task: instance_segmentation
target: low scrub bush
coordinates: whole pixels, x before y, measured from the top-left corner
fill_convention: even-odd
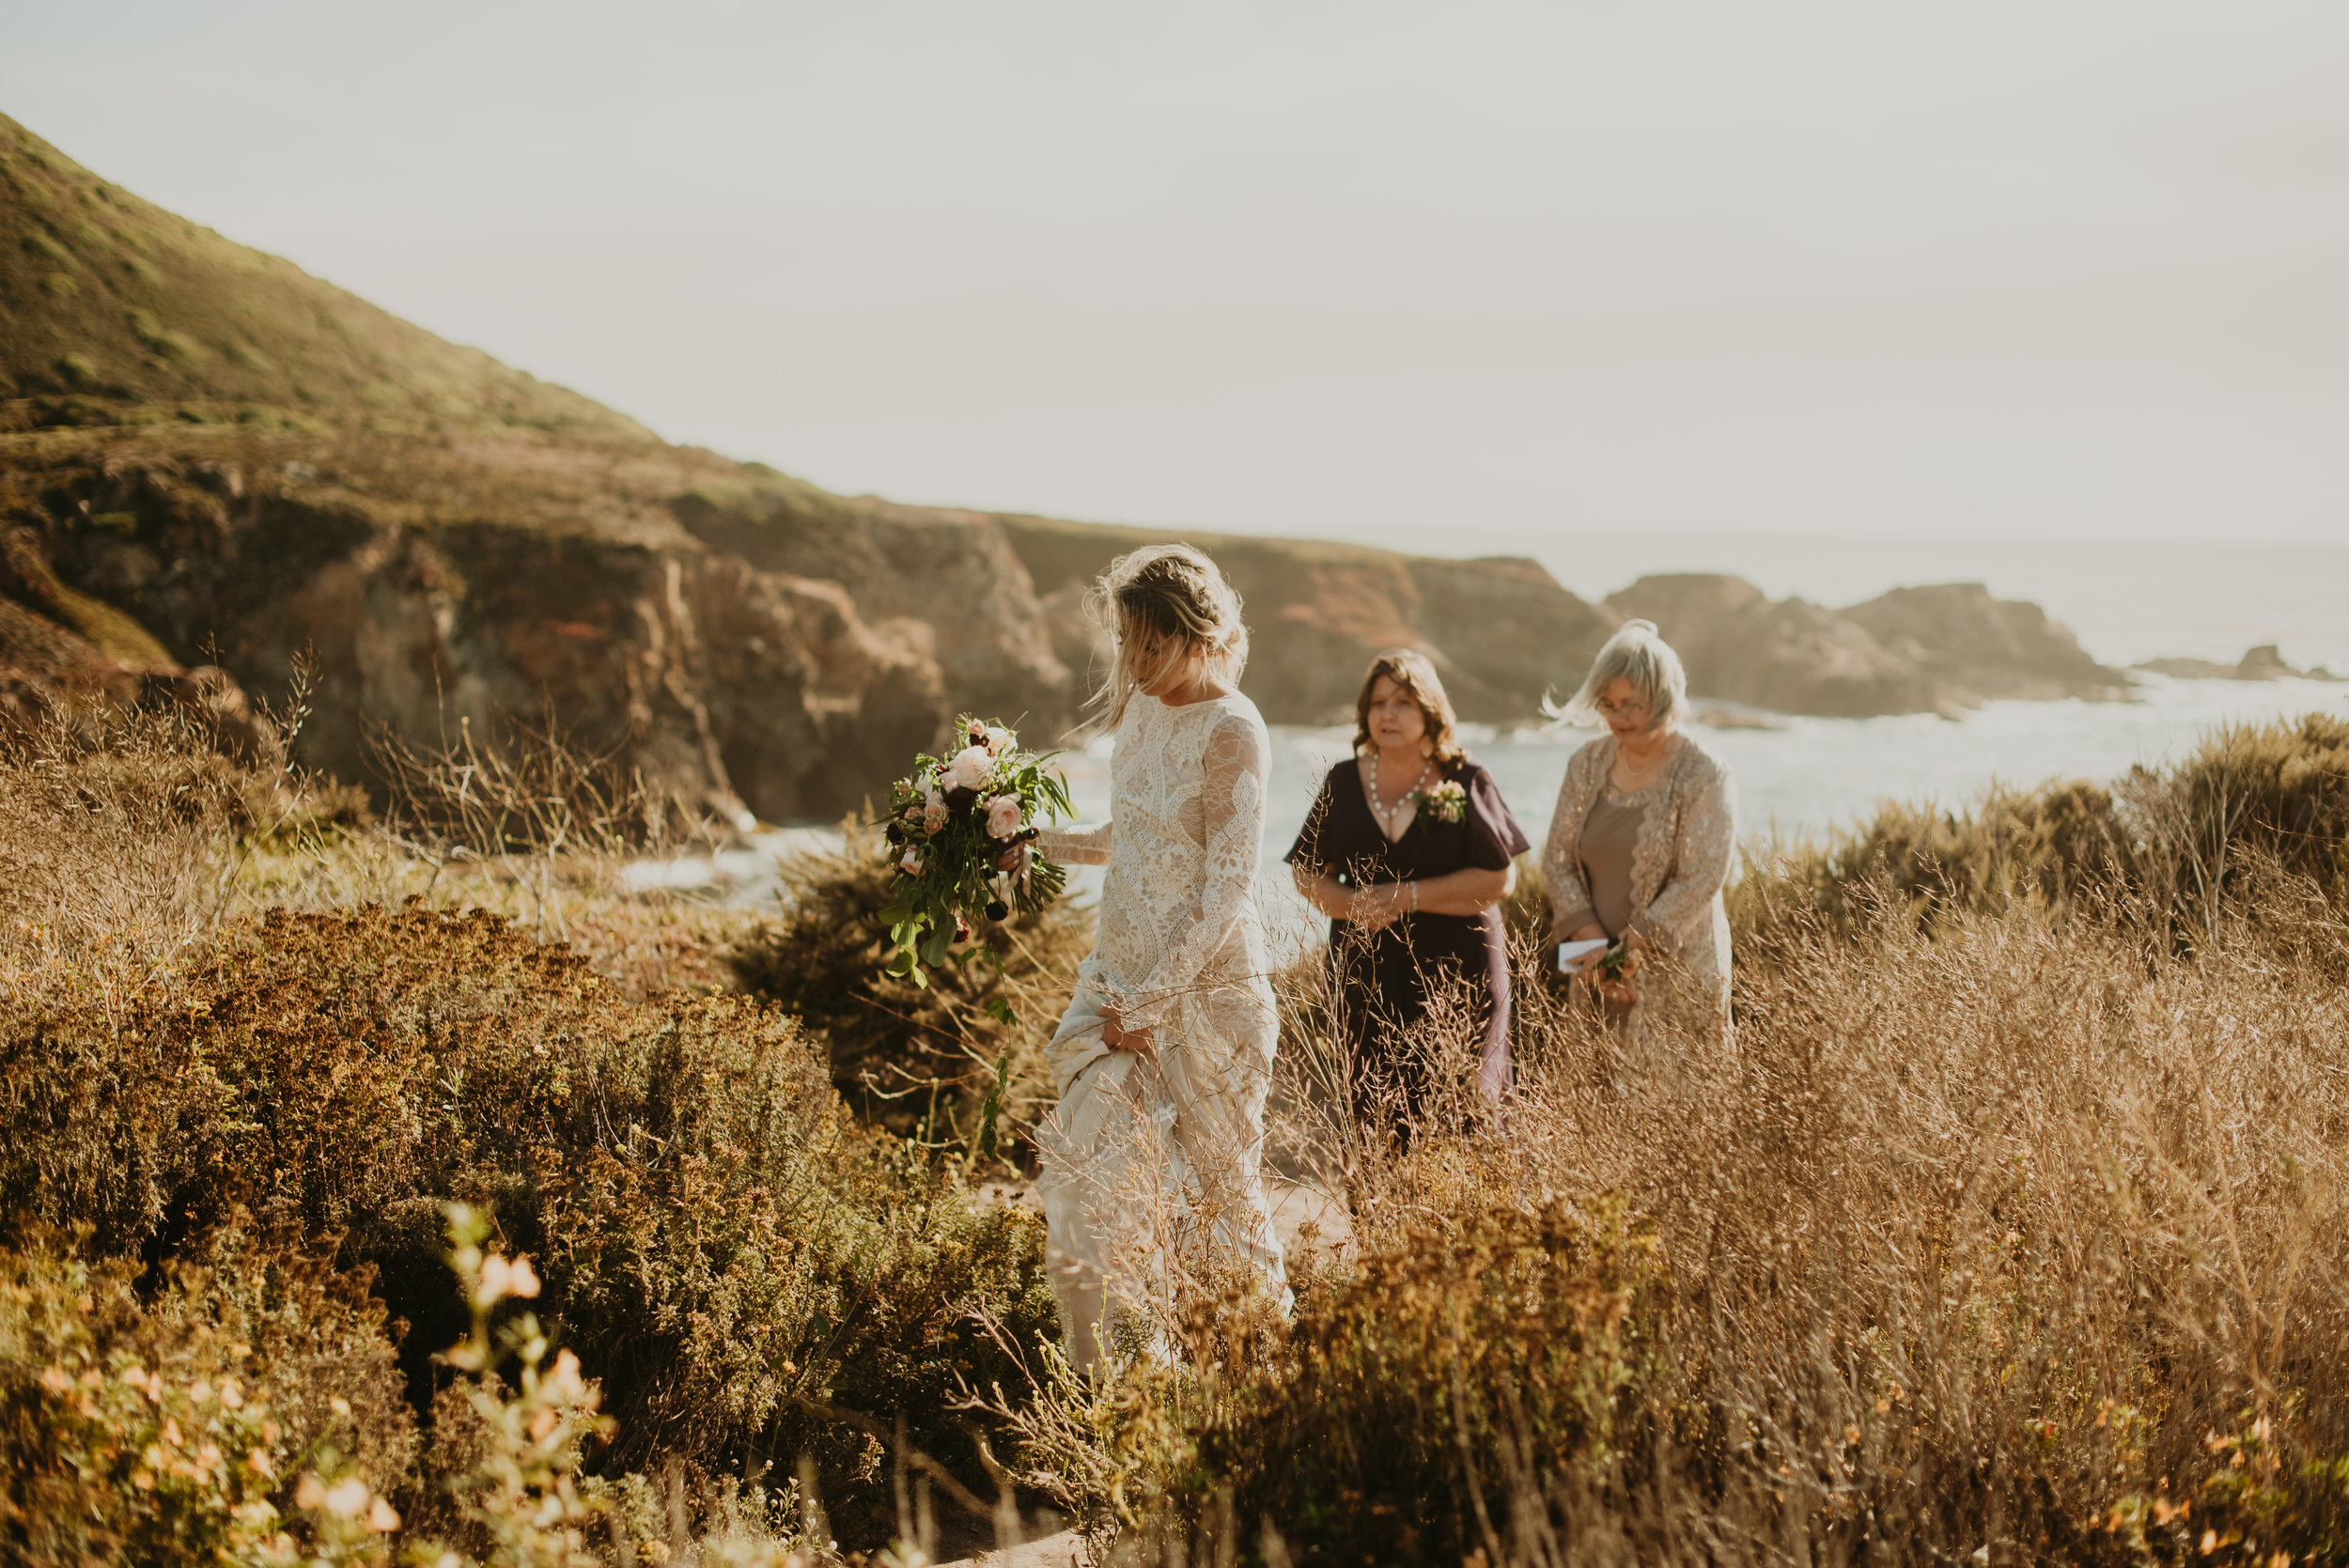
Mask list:
[[[1260,1535],[1267,1524],[1306,1560],[1336,1562],[1507,1560],[1539,1553],[1548,1520],[1592,1492],[1610,1468],[1633,1385],[1645,1375],[1657,1303],[1653,1239],[1611,1199],[1591,1204],[1525,1193],[1514,1171],[1484,1151],[1441,1146],[1422,1152],[1401,1182],[1413,1202],[1384,1206],[1356,1230],[1354,1256],[1316,1280],[1309,1271],[1293,1327],[1269,1340],[1270,1354],[1249,1361],[1202,1357],[1206,1372],[1189,1397],[1196,1463],[1171,1477],[1169,1510],[1194,1529],[1211,1529],[1221,1514]],[[1224,1350],[1230,1332],[1201,1327],[1191,1338],[1204,1349]]]
[[[296,1538],[311,1539],[293,1497],[299,1475],[320,1467],[371,1476],[385,1492],[413,1489],[416,1437],[381,1311],[358,1281],[337,1276],[313,1255],[260,1245],[240,1227],[207,1237],[202,1263],[178,1262],[142,1290],[129,1263],[86,1261],[75,1235],[36,1235],[0,1260],[0,1559],[19,1562],[293,1561]],[[361,1483],[368,1504],[381,1495]]]
[[[655,1468],[673,1458],[708,1472],[759,1475],[810,1449],[823,1459],[848,1524],[878,1481],[879,1444],[821,1412],[829,1405],[910,1424],[910,1439],[953,1463],[972,1464],[970,1438],[942,1411],[958,1377],[1000,1375],[994,1346],[963,1327],[965,1307],[983,1303],[1030,1343],[1054,1322],[1033,1216],[974,1203],[951,1168],[855,1121],[832,1094],[797,1023],[780,1011],[731,997],[627,998],[570,953],[529,940],[495,916],[367,909],[338,916],[274,916],[224,935],[168,1002],[147,1003],[115,1027],[92,1012],[0,1011],[0,1105],[8,1114],[0,1197],[19,1221],[88,1224],[101,1251],[165,1258],[241,1207],[303,1235],[337,1238],[344,1267],[373,1266],[380,1297],[412,1327],[403,1358],[412,1402],[428,1405],[436,1377],[427,1353],[463,1328],[442,1260],[440,1208],[452,1199],[479,1205],[506,1245],[541,1259],[549,1320],[601,1383],[618,1424],[601,1468]]]
[[[2298,720],[2220,728],[2175,766],[2136,769],[2111,787],[2069,781],[2021,791],[1994,786],[1966,812],[1888,802],[1865,827],[1822,845],[1797,846],[1735,890],[1731,910],[1740,946],[1772,943],[1781,933],[1820,920],[1847,938],[1871,928],[1880,908],[1897,908],[1925,924],[2031,905],[2063,918],[2080,909],[2149,922],[2180,941],[2206,941],[2228,908],[2265,868],[2315,888],[2337,908],[2349,904],[2349,720],[2313,713]]]

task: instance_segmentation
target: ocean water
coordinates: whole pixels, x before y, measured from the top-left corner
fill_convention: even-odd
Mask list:
[[[1577,593],[1595,599],[1650,571],[1704,570],[1744,575],[1775,597],[1797,595],[1832,607],[1855,603],[1899,585],[1982,581],[2001,598],[2031,599],[2074,630],[2089,652],[2115,666],[2170,655],[2234,663],[2249,646],[2275,642],[2290,663],[2349,674],[2349,548],[2163,543],[2133,546],[1979,540],[1890,541],[1653,535],[1603,539],[1563,537],[1497,541],[1493,552],[1531,552]],[[1962,806],[1994,781],[2021,787],[2058,778],[2105,779],[2177,757],[2213,727],[2323,710],[2349,718],[2349,682],[2180,680],[2144,675],[2131,702],[1994,703],[1954,721],[1925,714],[1857,720],[1787,717],[1774,729],[1694,730],[1730,763],[1738,784],[1743,831],[1754,842],[1817,837],[1869,815],[1885,800]],[[1528,834],[1540,841],[1569,753],[1595,731],[1472,732],[1470,749],[1493,772]],[[1268,822],[1268,863],[1283,854],[1328,765],[1346,753],[1349,730],[1283,728],[1274,732],[1275,769]],[[1078,803],[1088,815],[1107,810],[1105,753],[1068,759]]]

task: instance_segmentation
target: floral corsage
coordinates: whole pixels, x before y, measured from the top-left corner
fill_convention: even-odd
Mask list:
[[[1413,791],[1411,798],[1421,812],[1442,823],[1455,824],[1464,820],[1468,799],[1466,789],[1456,781],[1445,780]]]

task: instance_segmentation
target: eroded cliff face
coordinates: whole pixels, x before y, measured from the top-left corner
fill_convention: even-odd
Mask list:
[[[0,705],[180,693],[232,721],[245,691],[282,701],[304,663],[314,683],[303,760],[348,780],[373,782],[381,734],[432,751],[468,723],[476,737],[549,718],[587,749],[614,753],[692,814],[785,821],[834,816],[870,800],[962,710],[1016,722],[1037,741],[1065,736],[1107,651],[1081,599],[1116,553],[1175,535],[837,497],[764,469],[653,442],[589,447],[538,431],[410,434],[264,431],[210,423],[23,428],[0,435]],[[1843,612],[1766,595],[1733,576],[1649,577],[1595,608],[1528,560],[1438,560],[1330,543],[1195,535],[1244,596],[1254,645],[1243,685],[1273,722],[1342,722],[1374,652],[1413,646],[1436,661],[1464,718],[1500,723],[1533,721],[1545,695],[1571,691],[1622,616],[1652,618],[1685,657],[1694,694],[1786,712],[1848,716],[1960,709],[1992,698],[2119,695],[2127,677],[2100,666],[2034,606],[1996,600],[1977,584],[1900,590]]]
[[[866,622],[923,646],[938,671],[947,700],[956,710],[1001,718],[1040,736],[1058,736],[1073,722],[1076,698],[1071,672],[1058,656],[1032,580],[992,516],[961,510],[902,506],[869,498],[851,500],[766,472],[745,470],[752,476],[731,483],[704,481],[668,504],[684,531],[708,550],[739,559],[758,570],[833,582],[844,588]]]
[[[149,642],[101,650],[30,603],[20,582],[0,616],[21,677],[69,698],[62,676],[125,685],[205,659],[268,699],[288,693],[298,660],[312,668],[314,713],[301,739],[305,761],[348,779],[370,779],[379,729],[430,749],[468,722],[489,737],[514,720],[551,716],[589,749],[615,751],[690,812],[787,820],[845,813],[945,731],[953,701],[925,629],[902,619],[873,625],[843,584],[770,569],[698,544],[654,500],[686,475],[647,462],[631,482],[642,493],[602,494],[605,511],[500,519],[494,497],[519,481],[515,467],[445,446],[418,446],[403,463],[352,461],[330,441],[217,432],[101,440],[85,431],[0,438],[0,459],[15,483],[12,538],[69,594],[103,606]],[[386,473],[433,476],[437,486],[386,487]],[[431,489],[491,501],[471,508]]]
[[[1065,736],[1098,667],[1100,630],[1080,609],[1083,589],[1115,554],[1152,535],[832,495],[768,470],[653,442],[589,446],[538,431],[264,431],[199,421],[23,428],[0,440],[19,588],[1,587],[0,637],[27,678],[62,691],[67,676],[131,691],[149,677],[210,662],[267,701],[284,698],[305,663],[314,686],[304,760],[348,780],[372,781],[383,734],[433,751],[469,725],[475,737],[550,718],[585,748],[615,754],[691,812],[790,820],[838,815],[875,796],[962,710],[1010,722],[1043,742]],[[1203,536],[1245,598],[1255,647],[1245,685],[1276,723],[1345,719],[1370,655],[1397,644],[1428,652],[1470,720],[1531,721],[1547,691],[1572,686],[1613,622],[1527,561],[1437,561],[1335,544]]]

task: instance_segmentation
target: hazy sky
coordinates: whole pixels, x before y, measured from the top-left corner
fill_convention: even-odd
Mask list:
[[[853,491],[1092,518],[1340,535],[1461,553],[1595,531],[2331,540],[2349,536],[2349,5],[2341,0],[1983,0],[1933,7],[1892,0],[1548,0],[1540,6],[893,0],[543,4],[0,0],[0,107],[109,179],[455,337],[616,405],[662,431]]]

